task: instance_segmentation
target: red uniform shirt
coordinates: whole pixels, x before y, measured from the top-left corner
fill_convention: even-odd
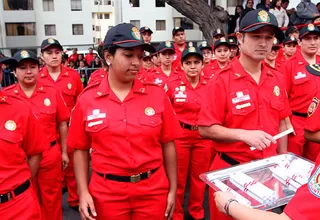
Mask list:
[[[94,84],[101,81],[103,78],[107,77],[108,73],[108,72],[103,69],[105,68],[101,68],[97,70],[96,70],[91,74],[89,79],[87,87],[88,86],[92,84]]]
[[[168,89],[167,93],[171,101],[174,110],[177,115],[178,120],[186,124],[193,125],[197,125],[197,121],[201,106],[204,100],[205,91],[206,93],[207,81],[202,77],[200,77],[200,80],[197,86],[193,88],[186,78],[186,76],[182,76],[181,79],[178,78],[168,83]]]
[[[98,84],[93,85],[84,91],[79,98],[71,117],[71,124],[68,135],[67,145],[72,148],[84,150],[89,150],[91,146],[93,150],[91,157],[92,159],[92,169],[97,172],[124,175],[131,175],[157,168],[163,164],[162,148],[161,143],[167,143],[179,137],[181,130],[169,100],[163,89],[151,83],[142,83],[140,80],[136,79],[130,92],[122,103],[109,87],[108,78],[106,77]]]
[[[80,55],[76,54],[71,54],[69,58],[68,57],[68,62],[72,61],[76,63],[78,59],[78,56]]]
[[[300,187],[297,191],[295,195],[291,200],[286,207],[284,211],[286,215],[290,217],[290,219],[295,220],[320,220],[320,214],[319,210],[320,204],[320,154],[317,159],[315,164],[315,168],[307,184]]]
[[[312,99],[315,96],[316,92],[318,77],[311,74],[306,70],[305,66],[310,64],[302,57],[301,51],[297,53],[285,63],[284,70],[282,71],[284,74],[286,86],[290,104],[292,111],[300,113],[307,113],[307,110]],[[320,63],[320,56],[317,56],[316,63]]]
[[[181,78],[181,76],[183,73],[183,72],[176,70],[172,67],[172,70],[169,76],[164,73],[161,68],[162,67],[158,67],[155,71],[146,73],[145,72],[144,76],[147,80],[154,83],[155,84],[160,86],[161,87],[165,88],[166,85],[167,87],[168,82],[176,78]]]
[[[85,57],[84,59],[89,67],[90,65],[91,67],[91,63],[94,59],[94,54],[92,53],[88,53]]]
[[[82,91],[83,90],[83,86],[81,82],[80,77],[78,72],[72,69],[61,66],[61,72],[59,76],[55,82],[49,74],[46,66],[41,70],[40,75],[39,82],[44,85],[47,85],[52,86],[60,91],[65,102],[70,111],[71,111],[75,104],[78,96]]]
[[[50,86],[43,86],[38,83],[38,84],[34,92],[29,99],[21,89],[20,85],[16,84],[5,89],[5,91],[14,96],[18,96],[19,97],[28,103],[31,108],[32,112],[37,116],[39,122],[48,138],[49,142],[51,142],[57,139],[56,135],[57,123],[64,121],[68,121],[70,116],[70,112],[64,102],[62,97],[59,92],[54,88]]]
[[[43,132],[39,127],[39,123],[25,102],[15,97],[13,97],[2,91],[0,91],[0,147],[0,190],[0,194],[8,193],[9,192],[16,188],[27,180],[31,178],[31,172],[26,160],[27,158],[41,153],[45,151],[49,148],[49,143]]]
[[[187,47],[187,46],[185,43],[183,50],[181,51],[176,43],[173,44],[175,52],[176,53],[175,56],[173,63],[174,70],[175,68],[178,71],[182,71],[181,67],[181,63],[182,53]]]
[[[259,86],[254,80],[243,68],[238,60],[236,60],[220,72],[216,79],[210,81],[208,85],[206,96],[200,112],[198,124],[204,126],[210,126],[216,124],[235,129],[239,128],[249,130],[263,130],[271,135],[275,135],[279,133],[279,125],[281,120],[289,116],[291,113],[286,95],[285,88],[279,76],[280,74],[264,65],[263,64]],[[223,143],[216,142],[215,149],[219,152],[226,152],[231,157],[241,162],[246,162],[253,159],[264,158],[276,154],[277,144],[271,144],[271,146],[262,151],[256,150],[251,151],[249,146],[243,142]]]

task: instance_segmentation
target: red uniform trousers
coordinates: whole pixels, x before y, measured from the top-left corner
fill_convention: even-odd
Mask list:
[[[190,194],[188,204],[188,211],[191,216],[195,219],[200,219],[204,218],[204,211],[203,204],[205,188],[205,184],[199,177],[200,174],[208,171],[210,165],[211,151],[212,141],[208,140],[203,140],[200,136],[198,131],[194,131],[183,129],[183,138],[175,140],[178,163],[178,177],[177,194],[176,207],[173,218],[175,220],[184,220],[184,212],[183,207],[185,190],[187,179],[190,174]]]
[[[114,181],[105,179],[93,171],[89,187],[89,191],[93,199],[97,214],[96,220],[101,220],[107,219],[110,220],[148,220],[152,219],[161,220],[165,220],[165,211],[167,203],[167,198],[169,185],[165,170],[162,165],[156,172],[152,174],[149,178],[136,183]]]
[[[76,179],[75,178],[74,166],[73,153],[74,155],[73,149],[68,148],[68,151],[69,163],[67,167],[63,172],[65,184],[66,184],[68,192],[68,204],[73,207],[78,206],[79,204],[79,197],[77,191]]]
[[[29,187],[26,191],[9,201],[0,205],[0,215],[2,220],[41,220],[41,212],[38,200],[34,191],[33,187]]]
[[[306,141],[304,137],[304,129],[306,121],[306,118],[298,116],[292,115],[291,120],[291,122],[294,128],[296,134],[295,135],[291,134],[288,136],[288,151],[300,156],[303,156],[310,160],[315,161],[317,157],[317,156],[320,152],[320,144],[315,143]]]
[[[60,180],[62,176],[62,169],[61,171],[62,164],[61,153],[59,144],[56,144],[45,152],[43,154],[39,169],[36,177],[33,181],[35,190],[39,199],[40,206],[43,220],[57,220],[62,219],[62,198],[61,189],[62,185]]]

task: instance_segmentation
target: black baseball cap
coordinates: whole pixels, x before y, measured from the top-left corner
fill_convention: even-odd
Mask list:
[[[163,52],[167,50],[173,50],[171,51],[175,52],[173,44],[171,41],[164,41],[166,42],[162,42],[158,45],[157,49],[157,53],[159,53]]]
[[[283,40],[282,44],[283,42],[283,45],[287,44],[292,43],[298,44],[297,40],[292,36],[291,37],[287,37]]]
[[[175,27],[172,31],[172,36],[175,36],[176,33],[180,31],[184,31],[183,32],[185,31],[184,28],[180,27]]]
[[[223,36],[221,37],[225,36],[222,30],[220,29],[216,29],[215,32],[214,30],[212,35],[213,37],[218,36]]]
[[[312,24],[308,24],[308,25],[300,29],[299,33],[299,37],[300,41],[302,39],[309,34],[313,34],[320,35],[320,30],[316,26]]]
[[[150,52],[146,51],[144,51],[144,53],[143,58],[150,57],[151,59],[152,55]]]
[[[230,42],[225,38],[223,37],[221,38],[214,43],[214,50],[216,50],[219,46],[224,45],[225,45],[230,48],[232,46],[228,43]]]
[[[320,64],[310,64],[312,65],[308,65],[307,64],[306,69],[310,74],[317,76],[320,76]]]
[[[262,9],[256,9],[258,10],[253,10],[248,12],[243,18],[240,23],[240,32],[252,32],[266,26],[268,26],[272,27],[275,33],[275,37],[279,39],[280,41],[284,38],[282,30],[278,27],[278,23],[276,17],[272,14]]]
[[[130,48],[140,46],[142,46],[145,51],[154,52],[155,52],[155,48],[152,45],[144,43],[142,39],[138,28],[133,25],[129,23],[121,23],[111,28],[107,33],[104,40],[104,50],[108,47],[113,45],[116,46],[123,48]]]
[[[238,48],[238,43],[237,38],[230,38],[228,39],[230,46],[237,46]]]
[[[207,41],[203,41],[199,46],[199,50],[208,49],[212,51],[212,47],[209,45]]]
[[[299,32],[298,28],[294,26],[289,26],[285,32],[285,36],[287,37],[288,36],[292,33],[295,32]]]
[[[145,27],[141,27],[139,31],[141,32],[139,33],[147,32],[151,32],[149,33],[153,34],[153,31],[147,26],[143,26]]]
[[[41,46],[41,52],[45,51],[47,49],[52,46],[56,46],[61,49],[62,52],[63,48],[61,44],[60,45],[59,41],[53,38],[49,38],[44,40],[43,39]]]
[[[203,56],[202,53],[199,48],[195,47],[187,47],[187,49],[185,49],[182,53],[181,62],[183,62],[188,56],[193,55],[197,56],[198,57],[202,60],[203,60]]]
[[[14,67],[18,65],[21,61],[26,60],[30,60],[34,61],[39,64],[39,60],[36,54],[31,51],[27,50],[19,50],[14,54],[12,58],[8,57],[6,57],[0,58],[0,63],[8,64],[9,65]]]

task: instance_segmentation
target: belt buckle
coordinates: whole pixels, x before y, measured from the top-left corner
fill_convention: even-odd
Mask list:
[[[140,181],[141,179],[141,175],[139,174],[135,175],[130,176],[130,182],[132,183],[136,183]]]
[[[198,125],[194,125],[196,126],[191,126],[191,130],[193,131],[198,130]]]

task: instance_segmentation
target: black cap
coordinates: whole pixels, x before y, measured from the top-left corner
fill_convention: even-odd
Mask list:
[[[298,44],[297,40],[292,36],[290,37],[286,37],[282,43],[283,43],[283,45],[287,44],[292,43]]]
[[[31,51],[27,50],[20,50],[16,52],[12,58],[8,57],[6,57],[0,58],[0,62],[6,64],[10,65],[11,66],[16,66],[20,62],[24,60],[31,60],[37,62],[39,65],[39,60],[36,54]]]
[[[146,51],[144,51],[144,53],[143,58],[150,57],[151,59],[152,55],[150,52]]]
[[[41,46],[41,52],[42,52],[51,46],[56,46],[60,48],[62,51],[63,49],[63,48],[59,42],[58,40],[52,38],[48,38],[48,39],[43,40]]]
[[[157,50],[158,53],[160,53],[167,50],[171,50],[175,52],[174,47],[171,41],[165,41],[167,42],[162,42],[158,45]]]
[[[238,43],[237,38],[230,38],[228,39],[230,46],[237,46],[238,48]]]
[[[210,45],[205,41],[203,41],[199,46],[199,50],[208,49],[212,51],[212,49],[211,45]]]
[[[108,47],[113,45],[116,46],[123,48],[130,48],[140,46],[142,46],[145,51],[153,52],[156,50],[155,49],[152,45],[144,43],[142,39],[139,31],[138,28],[133,25],[129,23],[123,23],[115,26],[110,29],[109,30],[106,35],[104,41],[104,49]]]
[[[304,38],[302,37],[304,37],[309,34],[313,34],[320,35],[320,30],[316,26],[312,24],[308,24],[308,25],[302,28],[301,29],[299,32],[299,38],[300,40]]]
[[[310,64],[312,65],[307,65],[306,68],[307,71],[313,75],[318,76],[320,76],[320,65],[318,64]]]
[[[191,46],[193,47],[187,47],[182,53],[181,62],[183,62],[188,56],[193,55],[197,56],[202,60],[203,60],[203,56],[202,53],[199,48],[195,47]]]
[[[230,48],[231,45],[230,45],[228,40],[225,38],[223,37],[221,38],[214,43],[214,50],[217,50],[215,49],[222,45],[225,45]]]
[[[294,26],[289,26],[285,32],[285,36],[288,37],[291,33],[295,32],[299,32],[298,28]]]
[[[278,39],[274,38],[273,44],[272,47],[280,47],[280,43]]]
[[[241,21],[240,26],[240,32],[252,32],[266,26],[268,26],[272,27],[275,33],[275,37],[282,41],[283,37],[283,33],[282,30],[278,27],[278,23],[276,17],[272,14],[267,11],[260,9],[256,10],[249,11],[246,15],[245,15]]]
[[[180,27],[175,27],[172,31],[172,36],[175,36],[176,33],[180,31],[184,31],[184,28]]]
[[[220,29],[218,29],[212,32],[214,33],[212,35],[213,37],[218,36],[223,36],[221,37],[225,36],[222,30]]]
[[[139,33],[147,32],[151,32],[149,33],[153,34],[153,31],[147,26],[143,26],[145,27],[141,27],[139,31],[141,32]]]

